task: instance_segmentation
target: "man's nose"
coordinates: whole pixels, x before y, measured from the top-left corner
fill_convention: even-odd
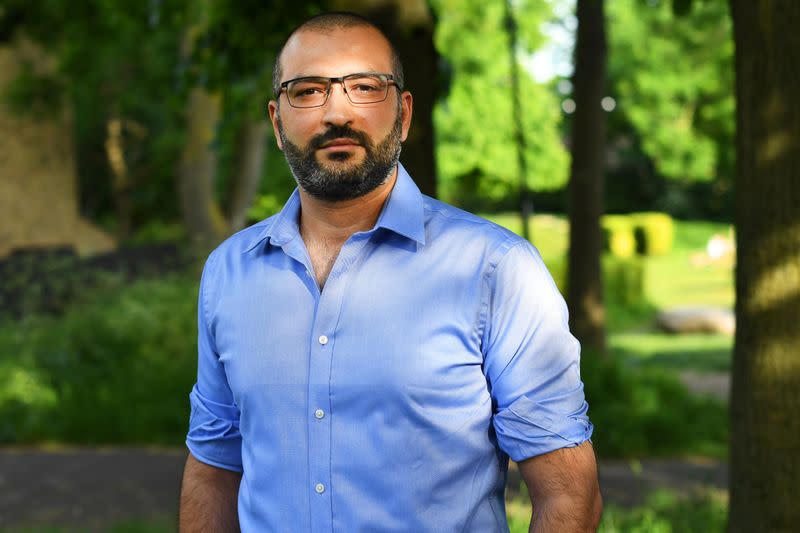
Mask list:
[[[332,83],[328,100],[325,105],[323,119],[326,124],[342,125],[351,123],[353,118],[353,107],[349,100],[342,83]]]

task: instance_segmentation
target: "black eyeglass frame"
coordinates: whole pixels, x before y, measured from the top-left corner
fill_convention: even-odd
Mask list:
[[[283,92],[287,91],[287,101],[291,107],[302,109],[309,109],[324,106],[328,101],[334,83],[340,83],[345,94],[349,102],[353,105],[368,105],[385,101],[389,95],[388,86],[393,84],[401,93],[403,89],[395,79],[393,74],[369,72],[360,72],[338,77],[312,76],[305,76],[291,79],[281,83],[279,87],[278,99]],[[349,79],[369,76],[385,78],[387,83],[387,89],[386,93],[382,99],[371,102],[353,102],[348,93],[344,80]],[[328,80],[328,82],[325,99],[321,104],[312,106],[295,106],[289,97],[287,89],[289,84],[301,80]]]

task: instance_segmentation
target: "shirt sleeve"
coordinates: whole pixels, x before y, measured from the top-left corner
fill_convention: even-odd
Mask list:
[[[197,459],[210,465],[238,472],[242,472],[241,436],[239,428],[240,413],[228,383],[223,364],[219,360],[209,314],[211,291],[208,286],[213,278],[212,268],[213,253],[205,265],[201,279],[198,301],[198,378],[189,396],[191,408],[191,412],[186,444],[193,456]]]
[[[495,407],[493,423],[500,448],[516,462],[562,448],[575,446],[589,439],[594,429],[587,416],[588,409],[580,376],[580,345],[569,331],[566,305],[536,249],[525,240],[513,246],[501,259],[488,278],[488,297],[483,335],[484,369]]]

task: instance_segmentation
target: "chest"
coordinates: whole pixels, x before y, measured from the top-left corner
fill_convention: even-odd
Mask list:
[[[313,269],[315,280],[320,288],[324,286],[343,245],[343,241],[324,239],[313,239],[305,238],[306,246]]]
[[[388,391],[439,390],[445,378],[457,389],[468,384],[483,383],[479,322],[483,296],[480,273],[462,264],[446,264],[444,258],[429,258],[402,249],[365,247],[354,253],[347,244],[340,254],[338,247],[322,246],[314,256],[327,268],[315,270],[317,277],[323,270],[327,275],[324,291],[317,291],[309,272],[297,261],[264,262],[226,287],[216,308],[215,331],[218,352],[234,394],[242,401],[254,390],[286,390],[296,388],[301,397],[316,384],[344,395],[361,389],[366,384]],[[430,268],[437,264],[445,264],[446,268]]]

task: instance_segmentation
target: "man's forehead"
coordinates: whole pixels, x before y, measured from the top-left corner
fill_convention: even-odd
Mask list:
[[[284,80],[300,76],[313,75],[338,76],[363,71],[391,72],[392,68],[390,46],[384,37],[376,30],[368,26],[357,26],[321,30],[317,29],[299,30],[288,40],[281,54],[282,67]]]

